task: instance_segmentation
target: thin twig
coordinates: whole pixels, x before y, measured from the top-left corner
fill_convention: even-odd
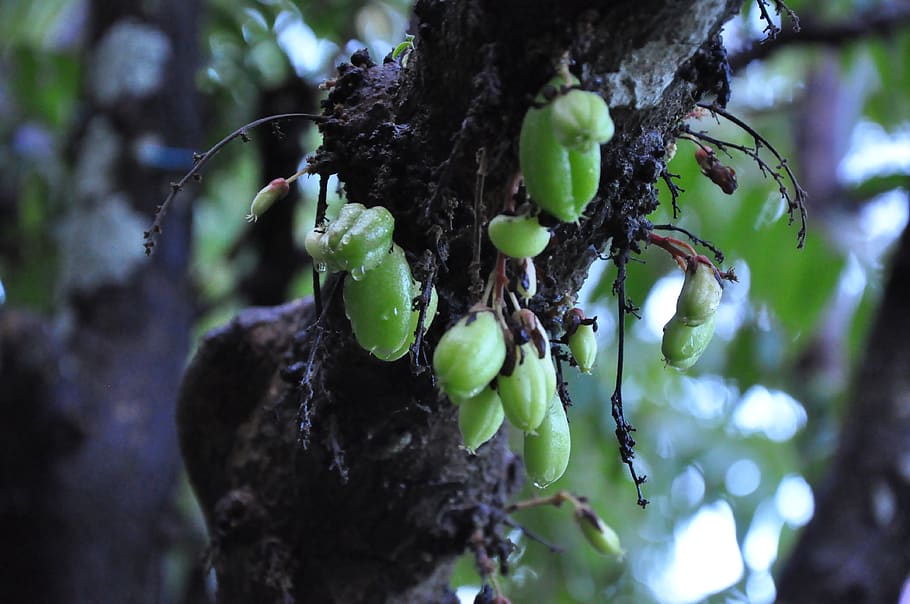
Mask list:
[[[649,502],[643,495],[641,486],[646,480],[646,475],[638,476],[634,466],[634,449],[635,441],[631,434],[636,429],[624,419],[622,392],[622,380],[623,374],[625,319],[626,313],[629,308],[625,293],[626,266],[631,250],[627,247],[620,250],[614,258],[618,271],[617,277],[613,285],[613,291],[618,300],[618,341],[617,364],[615,388],[611,398],[611,410],[616,426],[615,434],[619,443],[619,449],[622,460],[628,467],[637,491],[638,505],[643,508],[647,506]]]
[[[663,224],[659,225],[653,225],[652,229],[659,230],[664,230],[680,232],[686,235],[693,242],[706,248],[712,252],[717,263],[722,264],[725,258],[723,252],[712,243],[698,237],[686,229],[672,224]]]
[[[879,5],[832,22],[824,23],[807,19],[799,31],[784,30],[772,41],[755,41],[745,48],[729,56],[730,67],[735,71],[756,60],[764,59],[781,50],[792,46],[822,45],[834,48],[838,48],[864,38],[891,35],[905,28],[910,20],[910,6],[894,4],[890,6]]]
[[[418,322],[415,334],[415,339],[410,349],[411,370],[414,375],[419,375],[428,369],[427,359],[425,350],[423,346],[423,341],[426,330],[426,317],[427,309],[429,305],[438,269],[438,265],[432,253],[427,250],[426,255],[432,266],[431,270],[424,280],[419,303],[419,309]],[[431,379],[435,380],[435,375]]]
[[[792,224],[795,218],[794,213],[798,210],[800,217],[800,228],[797,235],[798,241],[798,249],[804,247],[807,230],[807,212],[805,203],[807,194],[798,181],[787,161],[770,142],[742,120],[716,105],[699,103],[698,106],[711,111],[715,116],[720,115],[746,132],[753,138],[754,147],[749,147],[716,139],[702,132],[695,132],[685,128],[686,132],[693,136],[716,145],[722,150],[726,147],[737,149],[752,158],[759,166],[763,173],[772,177],[778,185],[782,197],[787,201],[789,219],[788,224]],[[763,146],[778,160],[778,169],[783,169],[792,186],[793,192],[790,192],[778,170],[773,168],[760,157],[759,152]]]
[[[308,329],[316,332],[311,339],[305,372],[298,385],[301,394],[299,400],[297,419],[298,433],[298,447],[304,450],[308,448],[310,431],[312,427],[310,417],[311,413],[310,404],[315,393],[312,383],[313,368],[318,350],[325,330],[323,324],[332,300],[338,288],[339,280],[335,280],[330,290],[325,304],[314,322]]]
[[[767,9],[766,0],[757,0],[758,7],[760,11],[760,18],[766,22],[766,26],[763,31],[767,34],[767,40],[774,40],[780,32],[780,28],[774,23],[772,18]]]
[[[674,220],[679,218],[680,210],[678,202],[679,193],[686,191],[674,183],[672,179],[680,176],[676,174],[670,173],[666,166],[662,171],[660,175],[667,186],[671,195],[671,201]]]
[[[502,522],[514,528],[520,529],[526,537],[543,545],[552,553],[561,553],[565,550],[561,547],[551,543],[536,533],[527,528],[523,525],[508,517],[504,517]]]
[[[321,174],[320,177],[318,198],[314,228],[318,227],[324,221],[327,205],[327,190],[328,176]],[[315,260],[312,265],[312,274],[313,294],[315,311],[317,316],[321,318],[322,312],[322,306],[320,280],[320,272],[317,267]]]
[[[283,120],[296,120],[323,121],[328,118],[321,115],[302,113],[289,113],[269,116],[255,120],[239,128],[217,143],[202,155],[194,155],[195,162],[193,167],[178,181],[170,183],[171,190],[164,202],[156,207],[154,219],[148,231],[143,232],[145,254],[150,255],[156,243],[155,238],[163,232],[161,226],[170,204],[176,196],[191,179],[198,178],[201,171],[207,163],[229,143],[236,138],[240,138],[245,142],[249,140],[248,131],[264,124],[277,122]]]

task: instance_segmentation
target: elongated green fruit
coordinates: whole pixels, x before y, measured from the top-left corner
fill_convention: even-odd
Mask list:
[[[570,149],[582,152],[588,151],[594,146],[606,143],[614,136],[614,125],[605,102],[597,93],[575,89],[555,98],[552,104],[552,122],[555,136],[559,143]]]
[[[497,386],[505,413],[511,424],[525,432],[531,432],[538,428],[546,414],[549,403],[555,393],[555,370],[547,353],[544,359],[538,358],[538,353],[533,344],[529,342],[521,346],[518,353],[520,360],[511,375],[500,375],[497,381]]]
[[[664,326],[662,344],[662,353],[667,364],[681,370],[687,369],[694,365],[706,349],[713,335],[715,326],[715,315],[712,314],[704,323],[693,327],[685,324],[676,315]]]
[[[472,454],[483,444],[493,437],[501,426],[504,420],[504,414],[501,401],[497,392],[490,387],[486,387],[477,395],[460,403],[459,408],[459,425],[466,449]]]
[[[533,201],[544,210],[564,222],[572,222],[578,219],[596,193],[600,177],[600,148],[597,144],[581,152],[566,147],[557,140],[552,123],[552,102],[540,107],[533,107],[528,110],[523,121],[519,142],[520,165],[526,189]],[[558,87],[566,83],[562,76],[553,79],[549,85]],[[536,98],[537,103],[546,102],[545,97],[541,94]]]
[[[583,534],[586,539],[596,551],[602,554],[611,556],[622,557],[624,554],[619,537],[614,530],[595,514],[593,512],[585,513],[580,510],[575,513],[575,518]]]
[[[593,325],[580,324],[568,339],[569,347],[573,357],[580,370],[584,373],[590,373],[596,359],[597,351],[597,343]]]
[[[514,258],[532,258],[540,254],[546,247],[550,238],[550,233],[548,229],[540,225],[536,216],[512,216],[501,214],[492,219],[488,227],[488,234],[495,247],[505,255]]]
[[[391,361],[397,360],[407,354],[416,337],[416,332],[419,320],[419,310],[413,310],[411,316],[411,321],[409,329],[409,336],[398,350],[392,352],[386,357],[379,357],[384,360]],[[432,287],[430,298],[425,314],[425,319],[423,329],[428,330],[436,314],[438,301],[438,296],[435,287]],[[419,281],[414,284],[414,292],[421,292],[421,285]]]
[[[568,465],[571,449],[571,441],[569,427],[566,415],[558,398],[553,398],[549,405],[545,416],[535,433],[526,433],[524,437],[524,460],[527,473],[536,487],[543,488],[558,480],[564,473]]]
[[[316,262],[324,264],[329,271],[349,271],[355,280],[361,280],[366,273],[382,262],[392,244],[392,236],[394,228],[394,218],[386,209],[380,206],[368,208],[358,203],[350,203],[343,205],[337,218],[324,227],[313,229],[305,238],[305,247]]]
[[[440,387],[452,401],[468,399],[480,393],[498,373],[506,357],[505,339],[499,323],[494,313],[489,308],[473,310],[463,317],[444,333],[437,346],[433,358],[433,367]]]
[[[689,326],[699,326],[713,316],[719,305],[722,294],[722,286],[715,273],[714,268],[694,259],[690,258],[687,265],[685,280],[677,302],[677,310],[676,315],[680,321]]]
[[[388,360],[395,353],[400,350],[411,333],[412,312],[412,301],[415,296],[415,284],[404,252],[398,245],[393,245],[380,264],[356,281],[350,273],[345,277],[343,294],[346,313],[351,323],[355,338],[362,347],[379,358]]]

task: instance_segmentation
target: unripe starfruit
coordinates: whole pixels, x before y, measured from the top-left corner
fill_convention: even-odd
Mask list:
[[[251,203],[250,212],[245,218],[249,222],[254,222],[276,202],[285,197],[289,192],[290,186],[285,178],[276,178],[258,192]]]
[[[589,510],[584,510],[578,509],[575,514],[575,518],[585,538],[597,552],[606,555],[622,557],[624,554],[619,537],[614,530],[595,514]]]
[[[536,487],[543,488],[558,480],[564,473],[568,465],[571,449],[571,439],[567,416],[559,399],[554,397],[550,402],[544,418],[534,433],[526,433],[524,437],[524,460],[527,473]]]
[[[391,249],[386,251],[381,262],[358,281],[349,273],[345,278],[343,292],[345,311],[351,323],[355,338],[363,348],[382,360],[392,360],[392,356],[398,353],[413,332],[411,328],[413,312],[412,308],[416,287],[404,251],[394,244]]]
[[[569,347],[573,357],[580,370],[584,373],[590,373],[596,359],[597,351],[597,343],[593,324],[579,324],[575,331],[568,338]]]
[[[349,271],[354,280],[362,279],[366,273],[374,268],[382,261],[392,244],[392,236],[394,228],[394,218],[388,210],[380,206],[368,208],[358,203],[346,203],[341,209],[337,218],[323,227],[317,227],[308,234],[305,240],[305,247],[316,262],[324,265],[329,271]]]
[[[595,144],[585,151],[578,151],[565,146],[557,140],[552,121],[552,104],[542,92],[535,100],[538,104],[547,103],[542,106],[529,108],[523,120],[519,142],[519,158],[525,186],[530,197],[538,206],[563,222],[572,222],[578,219],[598,190],[600,175],[600,146]],[[548,86],[557,88],[567,83],[563,77],[557,76]],[[576,84],[577,80],[572,78],[569,84]]]
[[[552,103],[552,123],[556,140],[564,146],[575,151],[584,152],[595,146],[608,142],[613,136],[615,128],[605,101],[597,93],[574,89],[554,99]]]
[[[497,380],[497,386],[506,416],[514,426],[526,432],[535,431],[544,419],[550,401],[555,394],[556,376],[548,351],[544,358],[540,358],[533,343],[527,342],[518,349],[519,361],[510,375],[500,375]]]
[[[548,229],[540,225],[536,216],[514,216],[499,214],[491,220],[488,227],[488,233],[491,241],[498,250],[507,256],[514,258],[532,258],[540,254],[546,247],[550,238],[550,233]]]
[[[685,324],[676,314],[663,328],[662,353],[667,364],[681,370],[687,369],[694,365],[706,349],[713,335],[715,326],[715,315],[712,314],[704,323],[693,327]]]
[[[480,393],[498,373],[503,364],[506,354],[505,340],[501,326],[492,310],[485,307],[476,307],[444,333],[437,346],[433,358],[433,368],[440,387],[452,401],[468,399]]]
[[[502,425],[504,418],[504,413],[501,401],[497,392],[488,386],[477,395],[460,403],[459,408],[459,425],[466,449],[472,454],[483,444],[493,437]]]
[[[685,280],[677,302],[677,308],[676,315],[680,321],[686,325],[694,327],[702,324],[715,314],[720,302],[723,290],[721,282],[714,267],[690,257],[687,261],[687,266]]]

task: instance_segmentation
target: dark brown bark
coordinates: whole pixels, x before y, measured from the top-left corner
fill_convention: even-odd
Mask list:
[[[892,261],[891,273],[854,387],[854,392],[843,423],[838,451],[827,478],[816,494],[816,512],[793,551],[780,577],[779,592],[781,602],[805,604],[822,603],[866,604],[897,601],[910,567],[910,501],[910,406],[910,348],[907,335],[910,331],[910,291],[905,281],[910,268],[910,229],[906,229]]]
[[[413,372],[408,362],[381,363],[362,351],[352,339],[342,305],[339,278],[330,277],[323,292],[326,311],[319,323],[305,304],[248,311],[205,339],[183,382],[179,403],[180,446],[209,523],[221,602],[438,602],[452,599],[446,583],[452,562],[477,534],[495,551],[502,506],[520,483],[522,468],[501,435],[472,457],[460,449],[455,408],[436,391],[429,371]],[[555,241],[540,258],[541,296],[534,309],[552,328],[599,252],[636,246],[650,226],[644,217],[657,205],[654,185],[662,168],[666,137],[693,104],[695,92],[715,89],[723,71],[689,59],[708,45],[739,2],[652,1],[604,4],[424,0],[417,3],[417,47],[406,69],[391,61],[377,65],[363,52],[342,67],[325,107],[324,144],[314,163],[319,174],[338,173],[350,201],[387,207],[396,217],[395,241],[409,253],[416,278],[424,280],[437,270],[441,312],[427,338],[430,344],[474,301],[493,256],[483,249],[482,266],[471,266],[474,224],[496,213],[517,163],[516,142],[521,119],[536,91],[550,78],[560,57],[568,51],[584,83],[606,96],[618,128],[615,139],[604,148],[602,187],[581,225],[557,225]],[[487,179],[478,217],[472,211],[479,151],[486,157]],[[303,432],[298,434],[298,406],[303,403]]]
[[[192,148],[198,144],[199,132],[194,88],[200,3],[165,0],[148,13],[141,2],[96,2],[90,21],[83,126],[70,145],[74,172],[61,221],[63,266],[59,289],[66,329],[54,331],[35,318],[7,311],[3,316],[0,402],[5,418],[20,420],[3,426],[17,437],[4,439],[3,461],[16,471],[2,476],[0,539],[16,563],[0,563],[0,600],[14,602],[159,602],[167,525],[172,516],[173,489],[179,468],[179,453],[173,423],[173,404],[186,353],[192,309],[184,279],[188,255],[189,221],[186,209],[171,216],[169,236],[151,262],[137,262],[131,242],[142,234],[128,228],[131,223],[142,224],[164,195],[175,168],[164,169],[157,159],[136,152],[152,133],[163,148]],[[137,59],[137,48],[163,51],[164,62],[145,79],[129,77],[149,66],[138,61],[129,64],[117,58]],[[117,27],[131,35],[110,37]],[[34,448],[42,443],[48,446],[39,454]],[[7,490],[10,480],[19,490]]]

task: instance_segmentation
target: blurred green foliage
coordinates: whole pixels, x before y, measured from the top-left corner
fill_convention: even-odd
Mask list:
[[[799,524],[790,519],[778,494],[787,477],[805,475],[812,484],[832,451],[839,409],[881,294],[881,249],[857,255],[866,285],[846,311],[834,303],[844,296],[850,253],[830,212],[814,211],[805,250],[796,251],[796,225],[790,228],[776,186],[747,157],[718,155],[736,170],[740,189],[728,197],[699,172],[690,142],[682,141],[669,169],[680,176],[682,217],[673,221],[666,187],[660,183],[662,206],[651,219],[657,224],[673,222],[717,244],[744,279],[728,287],[721,310],[725,324],[701,361],[686,376],[665,368],[659,354],[659,316],[668,319],[673,308],[658,306],[657,291],[668,291],[678,270],[664,252],[652,247],[630,266],[626,293],[646,313],[642,322],[630,317],[627,324],[625,390],[626,416],[637,428],[636,467],[650,478],[644,488],[652,503],[645,512],[636,506],[634,488],[619,458],[609,406],[615,378],[615,301],[610,292],[616,268],[596,266],[582,298],[588,315],[600,315],[600,356],[593,376],[581,376],[566,366],[574,404],[570,415],[574,449],[568,473],[545,493],[566,489],[589,497],[595,509],[619,533],[628,556],[620,561],[597,555],[580,536],[568,506],[521,511],[515,519],[566,550],[556,556],[516,531],[511,576],[498,580],[514,602],[695,602],[657,587],[684,527],[706,507],[720,502],[733,512],[736,547],[748,553],[743,572],[704,597],[709,601],[769,601],[767,567],[747,545],[751,535],[771,535],[769,563],[783,558]],[[10,306],[52,310],[55,265],[54,222],[66,200],[62,153],[79,108],[84,65],[77,36],[65,24],[81,3],[64,0],[0,2],[0,66],[0,181],[16,205],[0,205],[0,273]],[[386,53],[403,39],[410,2],[358,0],[308,3],[285,0],[211,0],[204,31],[206,62],[197,79],[213,110],[206,128],[212,141],[253,117],[258,92],[299,76],[317,84],[354,45]],[[236,146],[221,156],[207,177],[196,207],[193,275],[205,313],[197,326],[199,332],[223,321],[244,304],[233,295],[238,275],[255,260],[236,246],[248,225],[241,220],[249,200],[265,179],[253,146]],[[859,98],[859,111],[851,118],[878,124],[889,134],[905,128],[910,114],[910,62],[894,59],[910,56],[910,32],[850,44],[840,55],[842,75],[872,83]],[[777,98],[753,102],[745,79],[734,81],[732,112],[747,120],[787,157],[795,156],[792,121],[804,80],[817,61],[818,52],[795,47],[775,55],[760,67],[763,77],[784,90]],[[821,341],[838,345],[841,379],[834,384],[799,373],[799,363]],[[905,187],[905,176],[874,173],[846,182],[857,198],[849,221],[877,194]],[[794,9],[834,20],[886,2],[790,2]],[[750,138],[730,124],[707,117],[690,125],[721,139],[751,145]],[[481,585],[471,555],[463,557],[452,583],[466,594]],[[298,210],[297,230],[302,233],[313,220],[316,181],[301,183],[305,201]],[[730,29],[755,38],[762,36],[753,2]],[[311,287],[308,273],[300,272],[294,294],[307,295]],[[312,55],[306,61],[287,52],[303,39]],[[784,416],[754,419],[756,402]],[[310,138],[304,147],[314,150],[319,139]],[[291,28],[304,38],[287,38]],[[536,495],[529,486],[521,497]]]

